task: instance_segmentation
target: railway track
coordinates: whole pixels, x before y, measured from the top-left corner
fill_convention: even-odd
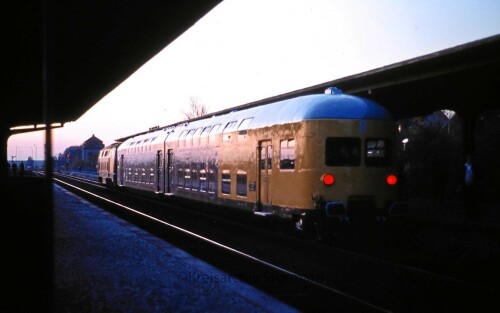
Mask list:
[[[490,305],[498,305],[497,290],[411,266],[395,263],[385,259],[296,237],[275,229],[252,216],[253,220],[235,219],[212,215],[200,208],[182,209],[172,202],[166,205],[164,201],[152,200],[139,196],[107,189],[92,181],[73,177],[55,175],[55,182],[176,245],[194,255],[220,268],[237,279],[246,281],[302,311],[397,312],[450,311],[468,309],[487,311]]]

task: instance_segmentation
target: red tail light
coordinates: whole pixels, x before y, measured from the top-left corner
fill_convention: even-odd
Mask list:
[[[333,185],[335,183],[335,179],[334,175],[330,173],[325,173],[327,174],[323,174],[321,179],[324,184],[324,185],[329,186]]]
[[[397,176],[393,174],[391,174],[386,177],[386,183],[391,186],[393,186],[397,184]]]

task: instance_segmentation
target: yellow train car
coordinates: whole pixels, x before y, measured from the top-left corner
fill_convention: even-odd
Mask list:
[[[246,210],[262,216],[274,216],[292,220],[298,229],[304,228],[307,223],[318,224],[318,220],[331,219],[345,222],[355,220],[383,220],[397,203],[396,126],[392,117],[381,105],[364,98],[344,94],[336,88],[328,88],[324,94],[304,96],[259,106],[239,109],[155,129],[141,134],[129,136],[121,143],[113,146],[116,167],[114,184],[124,188],[213,204],[240,210]]]

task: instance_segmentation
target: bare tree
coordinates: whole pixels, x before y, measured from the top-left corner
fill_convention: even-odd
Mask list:
[[[184,116],[189,120],[198,117],[205,115],[208,113],[208,109],[206,105],[199,102],[197,97],[191,97],[190,100],[190,104],[188,112],[184,111],[183,112]]]

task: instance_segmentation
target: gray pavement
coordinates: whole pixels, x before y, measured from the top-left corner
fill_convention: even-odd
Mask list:
[[[54,297],[53,306],[56,312],[247,312],[296,312],[296,310],[253,287],[223,272],[164,241],[122,220],[58,186],[54,186]]]

